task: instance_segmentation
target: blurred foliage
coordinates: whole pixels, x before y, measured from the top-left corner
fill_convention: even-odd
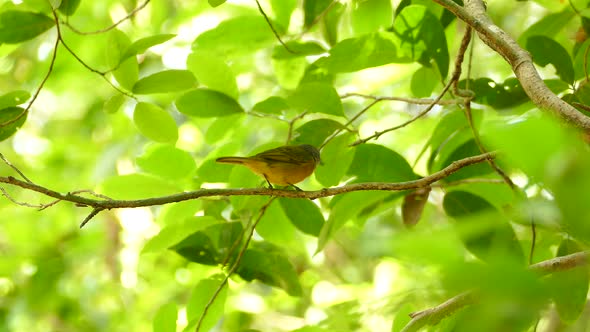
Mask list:
[[[29,0],[0,2],[0,152],[36,184],[62,192],[90,189],[116,199],[142,199],[203,188],[262,186],[263,181],[244,168],[215,164],[215,158],[226,155],[248,155],[288,143],[319,145],[335,134],[322,150],[322,163],[313,176],[298,185],[306,191],[349,183],[411,181],[443,169],[457,160],[482,153],[472,130],[477,130],[486,149],[500,151],[496,162],[519,186],[514,192],[488,164],[471,165],[424,190],[399,192],[361,191],[313,200],[279,198],[266,207],[241,262],[225,287],[218,289],[227,270],[222,265],[238,260],[239,245],[269,198],[253,196],[211,197],[154,207],[103,211],[81,230],[77,226],[91,211],[62,202],[41,211],[0,199],[0,331],[193,331],[207,307],[200,331],[402,331],[411,312],[431,307],[467,290],[478,289],[478,303],[454,313],[428,331],[532,331],[539,319],[539,330],[558,325],[561,331],[587,331],[588,269],[579,267],[540,278],[526,268],[532,240],[531,222],[537,225],[533,263],[587,249],[590,239],[590,153],[582,135],[535,108],[502,58],[477,39],[468,53],[459,87],[475,92],[471,125],[461,105],[438,106],[421,119],[369,142],[351,147],[351,143],[411,119],[426,106],[381,100],[349,124],[373,100],[342,95],[352,92],[378,96],[434,98],[449,78],[465,26],[435,2],[419,0],[259,0],[267,20],[253,1]],[[590,3],[586,0],[554,1],[498,1],[488,1],[489,16],[531,53],[545,83],[567,102],[590,103],[587,63],[590,59]],[[17,187],[2,186],[13,201],[47,205],[51,199]],[[0,176],[18,176],[6,163],[0,163]],[[59,27],[61,42],[55,51]]]

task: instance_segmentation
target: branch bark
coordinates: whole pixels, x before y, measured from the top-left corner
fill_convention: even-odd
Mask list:
[[[460,309],[466,306],[478,302],[474,291],[467,291],[452,298],[437,306],[410,314],[411,320],[401,331],[408,332],[418,331],[422,327],[428,325],[436,325],[443,319]],[[583,251],[572,254],[558,257],[537,263],[529,266],[530,270],[537,273],[541,276],[560,271],[568,270],[580,266],[587,265],[590,258],[590,251]]]
[[[86,206],[104,210],[119,208],[130,208],[161,205],[204,197],[216,196],[257,195],[283,197],[316,199],[355,191],[396,191],[414,189],[427,186],[446,177],[455,172],[470,165],[484,162],[495,157],[495,152],[490,152],[455,161],[445,168],[428,176],[415,180],[396,183],[371,182],[354,184],[313,191],[301,191],[261,188],[227,189],[204,189],[165,196],[134,200],[119,200],[104,198],[89,198],[73,193],[63,194],[36,184],[17,179],[11,176],[7,177],[0,177],[0,182],[30,190],[63,201],[68,201],[80,206]]]
[[[513,38],[495,24],[486,13],[484,2],[480,0],[466,0],[464,8],[451,0],[433,0],[450,11],[456,16],[474,29],[485,43],[504,58],[511,66],[523,89],[535,105],[542,109],[548,110],[562,119],[590,133],[590,117],[586,116],[554,94],[545,84],[539,75],[528,52],[521,47]]]

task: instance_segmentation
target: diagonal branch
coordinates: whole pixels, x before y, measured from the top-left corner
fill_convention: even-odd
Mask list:
[[[484,2],[480,0],[466,0],[464,8],[451,0],[432,0],[450,11],[456,16],[474,29],[485,43],[504,58],[512,67],[513,71],[520,82],[525,92],[534,104],[540,108],[548,110],[568,122],[586,131],[590,131],[590,117],[583,114],[554,94],[545,84],[539,75],[532,61],[530,54],[525,50],[509,35],[495,24],[486,13]]]
[[[460,309],[466,306],[478,302],[473,291],[467,291],[452,298],[437,306],[410,314],[411,320],[401,331],[404,332],[410,332],[417,331],[421,328],[427,325],[436,325],[443,319]],[[579,266],[587,265],[590,257],[590,251],[583,251],[568,255],[554,258],[534,264],[529,266],[529,270],[537,273],[541,276],[561,271],[569,270]]]

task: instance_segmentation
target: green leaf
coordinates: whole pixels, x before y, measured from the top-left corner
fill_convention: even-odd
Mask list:
[[[552,38],[558,33],[565,27],[569,25],[568,24],[576,15],[576,13],[568,8],[568,9],[558,13],[552,13],[547,15],[543,18],[532,25],[523,33],[522,33],[518,39],[518,43],[521,45],[525,45],[529,37],[537,35],[540,35]]]
[[[329,119],[316,119],[305,123],[299,127],[294,131],[295,135],[295,139],[293,141],[294,144],[309,144],[318,147],[332,134],[339,129],[343,129],[343,125],[336,121]]]
[[[237,272],[244,280],[249,281],[256,279],[266,284],[282,288],[291,296],[301,296],[303,292],[296,271],[285,254],[277,247],[265,242],[253,244],[251,249],[246,249],[239,266]]]
[[[578,80],[586,76],[586,73],[584,67],[585,62],[587,67],[590,62],[590,52],[586,52],[586,51],[590,45],[590,39],[586,39],[579,47],[577,53],[575,53],[574,62],[573,67],[574,65],[574,70],[575,74],[574,79]]]
[[[244,112],[244,110],[236,100],[220,92],[207,89],[196,89],[186,93],[176,100],[175,105],[180,112],[190,116],[201,117],[222,117],[232,114]]]
[[[110,98],[104,103],[104,107],[103,108],[106,113],[114,113],[118,111],[121,107],[123,104],[125,100],[125,96],[121,94],[116,94]]]
[[[17,90],[5,94],[1,96],[0,97],[0,109],[2,109],[19,105],[25,103],[30,97],[30,93],[26,91],[21,90]]]
[[[217,27],[202,33],[195,39],[192,46],[193,50],[199,50],[211,52],[215,54],[231,57],[251,54],[259,49],[270,45],[275,41],[275,37],[264,18],[260,15],[254,16],[241,16],[228,19],[221,22]]]
[[[59,6],[58,11],[67,16],[72,16],[75,12],[80,4],[80,0],[61,0],[61,4]]]
[[[586,298],[590,281],[588,271],[585,266],[579,266],[572,269],[564,271],[557,271],[550,275],[547,279],[555,305],[560,317],[564,322],[573,323],[580,317],[586,306]],[[563,256],[584,250],[577,243],[568,239],[564,239],[559,246],[557,256]]]
[[[8,107],[0,110],[0,142],[8,138],[14,134],[24,123],[29,112],[25,112],[25,109],[18,107]]]
[[[155,316],[153,322],[153,332],[176,332],[176,322],[178,318],[178,314],[177,307],[175,303],[171,302],[164,305],[160,307]]]
[[[398,48],[399,40],[392,33],[386,32],[377,32],[355,38],[346,39],[338,43],[329,50],[330,56],[319,59],[316,64],[332,73],[348,72],[352,72],[367,68],[380,66],[394,62],[409,62],[409,59],[402,59],[399,55]]]
[[[278,246],[287,246],[294,250],[299,244],[296,237],[296,230],[294,225],[289,220],[278,202],[272,202],[260,220],[256,227],[256,233],[260,235],[263,239]],[[261,197],[242,197],[244,198],[240,203],[237,199],[232,201],[234,208],[237,209],[254,211],[258,209],[265,203],[265,199]]]
[[[194,332],[200,318],[205,312],[205,308],[208,309],[198,332],[210,331],[217,323],[221,318],[224,312],[224,308],[227,297],[227,284],[224,284],[220,292],[216,294],[221,285],[222,277],[211,277],[206,279],[202,279],[193,290],[187,304],[186,312],[189,323],[187,327],[183,331],[187,332],[190,331]],[[209,306],[209,303],[215,295],[214,301]]]
[[[227,1],[225,0],[208,0],[209,5],[213,7],[215,7],[219,6]]]
[[[237,99],[239,96],[235,75],[225,61],[218,55],[212,53],[196,50],[187,57],[187,69],[193,72],[193,73],[200,83],[211,89],[224,93],[232,98]]]
[[[258,112],[270,114],[282,114],[282,112],[290,108],[289,106],[284,98],[276,96],[272,96],[262,101],[257,103],[253,106],[252,110]]]
[[[487,261],[494,260],[498,258],[506,259],[510,258],[518,262],[524,263],[524,255],[515,235],[514,231],[508,222],[506,217],[499,212],[496,208],[484,199],[471,193],[463,191],[451,191],[445,195],[443,202],[443,207],[447,215],[455,219],[457,222],[459,234],[467,249],[482,260]]]
[[[186,90],[193,88],[197,85],[197,81],[191,71],[185,70],[165,70],[148,76],[141,79],[134,84],[132,91],[136,94],[146,94],[161,93],[176,92]]]
[[[34,38],[54,26],[55,22],[53,19],[45,15],[31,12],[12,10],[6,10],[0,14],[0,44],[4,43],[11,44],[20,43]]]
[[[478,103],[488,105],[496,109],[505,109],[514,107],[530,100],[529,99],[517,78],[507,78],[504,82],[500,83],[494,81],[489,78],[485,77],[469,81],[469,89],[475,93],[475,97],[474,101]],[[463,89],[466,87],[466,80],[459,81],[459,87]]]
[[[294,58],[276,59],[272,59],[271,62],[274,70],[275,76],[280,86],[288,90],[292,90],[296,88],[299,84],[301,80],[304,76],[306,67],[308,65],[306,59],[302,57],[292,57]]]
[[[325,39],[329,45],[334,46],[338,41],[338,34],[340,22],[342,17],[345,12],[346,7],[343,3],[337,2],[332,2],[330,5],[332,6],[330,10],[325,14],[323,19],[322,34]]]
[[[168,249],[180,243],[184,239],[188,238],[186,234],[192,234],[205,229],[210,226],[221,223],[221,221],[209,216],[204,216],[202,217],[189,217],[180,222],[176,222],[163,228],[157,235],[148,240],[143,249],[142,253],[160,252]]]
[[[571,58],[569,54],[563,46],[553,39],[543,36],[536,35],[538,36],[532,36],[527,39],[526,46],[527,50],[531,52],[534,62],[539,65],[544,67],[549,64],[551,64],[555,67],[557,75],[564,81],[573,85],[574,79],[574,70]]]
[[[199,231],[193,233],[187,236],[184,232],[184,237],[181,241],[170,247],[170,248],[189,261],[201,264],[214,265],[222,263],[227,257],[230,248],[234,247],[235,243],[240,240],[240,236],[242,235],[243,227],[240,222],[217,222],[209,225],[205,228],[199,227]],[[234,251],[230,254],[235,257],[238,251]],[[210,218],[204,221],[210,223]],[[200,219],[195,222],[204,222]]]
[[[495,172],[488,163],[479,163],[465,167],[454,173],[448,176],[443,180],[450,182],[489,174]],[[474,139],[471,139],[456,148],[440,166],[440,169],[448,166],[455,161],[472,156],[482,154]]]
[[[135,199],[150,198],[169,195],[181,191],[178,187],[167,182],[159,178],[143,174],[129,174],[127,175],[122,175],[109,177],[100,184],[99,191],[103,194],[114,199]]]
[[[316,178],[323,186],[328,187],[336,185],[343,181],[343,179],[355,155],[355,149],[350,148],[349,145],[354,139],[353,135],[349,133],[336,137],[322,149],[321,154],[323,165],[321,164],[316,168],[315,175]]]
[[[434,61],[442,78],[446,77],[448,73],[449,61],[449,56],[445,33],[439,19],[424,6],[418,5],[409,5],[402,10],[396,17],[393,24],[393,32],[401,41],[398,57],[406,57],[418,62],[425,66],[429,66],[432,58]]]
[[[174,143],[178,138],[178,129],[175,121],[170,114],[161,108],[153,104],[142,102],[136,104],[133,116],[133,121],[141,133],[148,138],[154,141],[164,143]]]
[[[119,30],[116,29],[111,31],[109,35],[108,48],[106,48],[106,59],[109,67],[114,69],[111,73],[120,85],[124,88],[130,91],[133,89],[133,86],[138,79],[139,75],[139,69],[137,59],[134,57],[130,57],[123,61],[120,61],[125,50],[131,45],[131,41],[126,34]]]
[[[298,229],[303,232],[317,237],[324,223],[324,219],[318,206],[307,199],[292,198],[279,198],[280,205],[287,216],[295,226]]]
[[[309,83],[302,83],[297,89],[288,99],[288,103],[294,108],[301,111],[305,111],[313,113],[322,113],[340,116],[343,116],[343,107],[339,95],[332,85],[322,82],[313,82]]]
[[[372,144],[363,144],[355,147],[354,158],[347,173],[356,177],[355,182],[370,182],[374,181],[383,182],[398,182],[414,180],[417,178],[408,162],[400,155],[394,151],[380,145]]]
[[[275,22],[280,25],[286,32],[290,24],[291,17],[296,8],[297,8],[298,2],[297,0],[269,0],[270,4],[275,17]]]
[[[143,155],[137,158],[137,163],[143,170],[152,174],[157,175],[170,180],[177,180],[185,178],[191,175],[196,169],[196,164],[192,156],[187,152],[170,145],[153,145],[148,148]]]
[[[321,54],[327,52],[319,43],[311,41],[303,42],[297,41],[295,40],[286,42],[286,46],[287,46],[289,50],[282,45],[275,46],[272,54],[272,58],[277,59],[286,59],[305,56]]]
[[[119,61],[121,62],[125,60],[130,57],[140,54],[144,53],[145,51],[153,46],[161,44],[171,39],[177,35],[174,34],[160,34],[142,38],[134,42],[126,48],[121,57]]]
[[[373,32],[383,28],[388,28],[392,25],[393,19],[393,9],[390,0],[355,0],[352,5],[353,7],[351,18],[352,27],[356,34],[364,34]]]
[[[304,0],[303,4],[304,14],[304,26],[309,27],[313,24],[317,17],[323,13],[333,1],[329,0]]]
[[[414,96],[420,98],[432,96],[431,95],[434,89],[438,83],[437,78],[436,80],[437,75],[432,68],[424,67],[420,67],[412,76],[410,88]]]

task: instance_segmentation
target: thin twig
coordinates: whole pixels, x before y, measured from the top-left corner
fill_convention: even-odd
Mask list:
[[[103,210],[105,209],[98,207],[96,208],[94,208],[91,212],[82,222],[79,227],[82,228],[95,216]]]
[[[267,23],[275,36],[280,43],[288,52],[294,54],[299,53],[289,48],[284,41],[283,41],[270,20],[266,13],[265,13],[258,0],[255,0],[256,3],[260,13],[261,13]]]
[[[450,80],[445,86],[441,92],[436,99],[431,102],[424,110],[415,116],[411,119],[399,125],[393,127],[379,132],[375,132],[374,134],[363,139],[360,139],[352,143],[350,146],[355,146],[361,144],[363,144],[372,139],[377,139],[382,135],[389,132],[399,129],[408,125],[417,120],[426,114],[441,100],[444,95],[448,90],[452,84],[454,80]]]
[[[296,121],[303,118],[306,114],[307,116],[307,112],[304,112],[300,114],[291,119],[288,123],[289,125],[287,138],[286,143],[287,145],[291,142],[292,136],[293,127]]]
[[[357,119],[372,107],[378,103],[384,100],[385,99],[374,99],[373,101],[362,109],[355,115],[345,124],[340,128],[339,128],[333,133],[325,140],[324,141],[319,148],[320,150],[339,134],[345,128],[346,128],[353,122]]]
[[[22,202],[18,201],[9,194],[8,193],[3,187],[0,187],[0,191],[2,194],[4,196],[10,201],[15,204],[21,206],[39,209],[44,209],[45,205],[41,204],[33,204],[25,202]]]
[[[139,11],[146,7],[150,0],[145,0],[141,5],[137,7],[128,14],[128,15],[116,22],[112,25],[106,28],[94,31],[86,32],[81,31],[76,28],[65,21],[61,21],[61,23],[68,27],[69,29],[78,34],[83,35],[87,35],[98,34],[102,33],[107,32],[115,28],[120,24],[129,19],[133,16]]]
[[[1,153],[0,154],[0,158],[10,167],[15,171],[25,180],[30,183],[32,183],[33,182],[29,179],[15,166]]]
[[[411,320],[401,331],[404,332],[414,332],[427,325],[436,325],[443,319],[460,309],[466,306],[477,302],[476,294],[472,291],[467,291],[452,298],[437,306],[410,314]],[[537,273],[541,276],[560,271],[570,270],[579,266],[587,265],[590,252],[584,251],[565,256],[561,256],[537,263],[529,266],[529,270]]]
[[[204,308],[203,312],[199,318],[195,331],[198,332],[207,313],[210,308],[221,292],[223,288],[227,283],[228,280],[231,276],[237,269],[253,235],[255,229],[257,225],[265,213],[270,204],[277,198],[274,196],[269,199],[267,203],[261,207],[260,211],[256,220],[252,225],[249,233],[244,244],[231,267],[222,281]]]
[[[367,99],[379,100],[388,101],[396,101],[405,102],[409,104],[424,105],[429,105],[436,100],[432,99],[428,99],[410,98],[387,96],[377,96],[359,93],[353,92],[351,93],[347,93],[340,96],[341,99],[352,97],[359,97]],[[452,105],[464,103],[462,99],[453,99],[451,100],[440,100],[436,101],[436,104],[441,105]]]
[[[532,265],[534,257],[534,251],[536,243],[536,225],[534,221],[534,218],[531,217],[531,244],[529,256],[529,265]]]
[[[415,180],[394,183],[382,182],[372,182],[352,184],[312,191],[300,191],[281,189],[259,188],[227,189],[204,189],[145,199],[129,200],[101,199],[94,199],[70,193],[63,194],[42,186],[17,179],[11,176],[5,177],[0,177],[0,183],[4,183],[30,190],[57,199],[74,203],[79,206],[86,206],[105,209],[124,208],[133,208],[160,205],[213,196],[270,196],[314,199],[332,196],[355,191],[399,191],[424,187],[445,178],[463,168],[474,164],[484,162],[491,158],[495,158],[496,152],[488,153],[469,157],[455,161],[443,169],[425,177]]]

